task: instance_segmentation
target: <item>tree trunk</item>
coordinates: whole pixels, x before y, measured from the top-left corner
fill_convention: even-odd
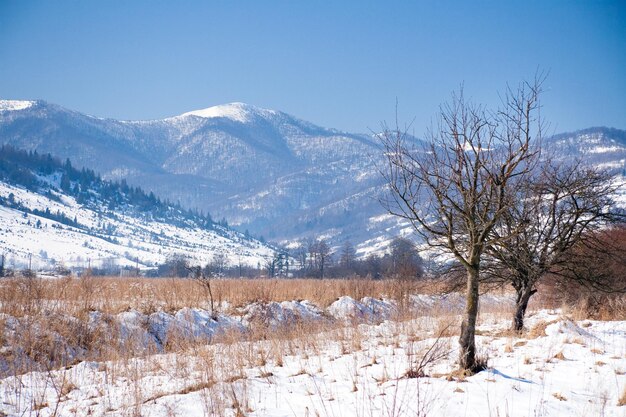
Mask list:
[[[465,317],[464,317],[461,328],[461,334],[459,339],[460,349],[460,355],[459,360],[461,369],[472,372],[479,371],[476,361],[475,334],[475,329],[478,311],[479,293],[479,267],[475,266],[467,269],[467,282],[466,305]]]
[[[523,329],[523,325],[525,314],[528,304],[530,297],[538,291],[530,286],[521,286],[517,291],[515,310],[512,326],[512,330],[519,332]]]

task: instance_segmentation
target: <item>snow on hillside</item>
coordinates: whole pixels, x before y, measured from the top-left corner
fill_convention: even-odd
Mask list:
[[[231,224],[274,241],[285,242],[314,239],[324,235],[334,237],[330,244],[336,248],[348,240],[364,254],[380,248],[402,230],[394,221],[374,221],[385,212],[377,202],[383,184],[376,166],[382,155],[376,135],[341,132],[315,125],[279,111],[269,110],[242,103],[231,103],[188,112],[182,115],[151,121],[120,121],[109,119],[95,119],[47,102],[2,101],[1,109],[14,111],[0,111],[0,141],[27,150],[36,150],[41,154],[49,153],[63,160],[68,157],[74,165],[97,171],[104,179],[127,180],[129,185],[140,187],[170,201],[179,201],[184,208],[196,208],[205,212],[217,213]],[[579,157],[586,163],[622,174],[626,172],[626,131],[598,127],[544,138],[544,153],[569,162]]]
[[[0,207],[0,246],[7,259],[7,267],[24,267],[32,255],[33,269],[59,265],[74,267],[100,266],[106,262],[114,262],[122,266],[136,266],[148,267],[164,262],[169,256],[182,254],[190,258],[193,263],[208,263],[216,253],[224,253],[231,265],[241,265],[255,266],[273,255],[273,250],[256,241],[244,239],[235,232],[224,230],[219,234],[214,231],[197,228],[184,228],[161,222],[143,220],[124,214],[109,212],[103,208],[97,212],[77,203],[73,197],[58,194],[59,202],[45,196],[0,181],[0,196],[7,198],[12,194],[15,202],[20,203],[32,210],[59,212],[87,229],[94,229],[95,233],[31,214],[27,214],[12,208]]]
[[[94,119],[49,103],[38,101],[35,105],[22,111],[0,114],[0,141],[22,149],[35,150],[41,154],[50,153],[64,161],[68,157],[75,166],[94,170],[106,179],[127,180],[129,185],[141,187],[171,201],[180,201],[185,208],[196,208],[223,216],[231,223],[274,240],[314,237],[337,227],[336,223],[343,216],[341,228],[355,244],[364,240],[360,219],[353,221],[352,212],[379,214],[376,206],[371,204],[371,196],[364,193],[379,183],[371,156],[379,153],[370,135],[344,133],[314,125],[278,111],[264,109],[241,103],[232,103],[194,111],[161,120],[143,121],[125,121]],[[317,211],[329,207],[329,223],[317,215]],[[313,226],[304,229],[295,225],[303,218],[305,223],[314,217]],[[349,196],[354,196],[347,210],[338,206]]]
[[[277,114],[277,112],[271,110],[263,109],[243,103],[236,102],[227,104],[215,106],[203,109],[188,112],[181,115],[180,117],[190,116],[196,116],[204,118],[227,118],[238,122],[245,123],[250,121],[253,115],[257,114],[265,117]]]
[[[23,110],[28,108],[34,105],[35,103],[34,101],[12,100],[0,100],[0,111],[12,111]]]
[[[626,210],[626,176],[616,176],[612,185],[616,187],[617,191],[614,197],[614,200],[617,206],[623,210]]]

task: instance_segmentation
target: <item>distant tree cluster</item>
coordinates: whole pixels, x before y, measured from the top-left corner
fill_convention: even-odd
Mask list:
[[[395,238],[391,243],[387,252],[382,254],[372,254],[362,259],[357,258],[356,251],[351,242],[347,241],[335,253],[325,240],[311,240],[290,252],[287,258],[287,252],[277,254],[275,264],[284,266],[290,258],[289,276],[315,278],[336,278],[355,277],[377,279],[391,278],[402,279],[418,279],[424,276],[424,263],[412,241],[404,238]],[[276,270],[284,272],[269,276],[284,276],[285,268]]]
[[[217,252],[209,263],[199,266],[203,275],[214,278],[233,278],[240,277],[255,278],[259,277],[280,278],[350,278],[416,280],[424,277],[425,273],[423,260],[413,242],[404,238],[395,238],[391,243],[387,252],[382,254],[372,254],[363,259],[358,259],[354,248],[350,242],[344,243],[336,255],[324,240],[313,240],[293,251],[277,250],[274,256],[254,267],[242,265],[241,262],[229,263],[225,255]],[[171,256],[152,273],[156,277],[187,277],[198,272],[195,270],[190,273],[190,268],[196,268],[186,256],[180,254]]]

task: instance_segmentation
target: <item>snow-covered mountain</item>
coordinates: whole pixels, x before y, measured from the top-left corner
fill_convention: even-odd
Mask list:
[[[382,155],[373,135],[347,133],[320,127],[278,111],[264,109],[241,103],[232,103],[189,112],[162,120],[142,121],[122,121],[92,117],[41,101],[0,101],[0,142],[39,152],[48,152],[99,172],[106,179],[121,179],[188,207],[210,212],[216,218],[224,217],[233,225],[282,243],[297,239],[324,237],[336,245],[346,240],[353,241],[360,255],[384,246],[393,237],[410,231],[406,226],[386,214],[378,202],[381,180],[376,166]],[[626,155],[626,132],[617,129],[594,128],[556,136],[543,142],[560,157],[581,157],[601,166],[610,167],[617,173],[624,170]]]
[[[74,169],[68,161],[64,164],[47,157],[4,147],[0,149],[0,254],[5,255],[5,266],[22,269],[31,261],[34,269],[54,266],[77,267],[125,266],[154,267],[172,257],[185,256],[193,264],[206,264],[217,254],[223,254],[229,265],[245,265],[255,267],[274,256],[274,250],[258,241],[214,222],[208,217],[187,211],[127,185],[102,181],[91,171]]]
[[[188,207],[208,211],[217,218],[225,217],[231,224],[273,240],[323,236],[338,241],[349,239],[357,243],[373,237],[379,231],[396,225],[396,220],[384,218],[377,200],[380,180],[375,164],[381,153],[371,135],[350,134],[320,127],[278,111],[267,110],[240,103],[234,103],[191,112],[162,120],[146,121],[121,121],[92,117],[41,101],[18,102],[2,101],[0,105],[0,143],[71,159],[75,165],[87,167],[98,172],[106,179],[127,179],[129,184],[136,185]]]
[[[574,132],[555,135],[548,139],[545,144],[548,150],[548,156],[564,159],[580,158],[587,163],[618,174],[626,175],[626,131],[612,128],[600,127],[594,127]]]

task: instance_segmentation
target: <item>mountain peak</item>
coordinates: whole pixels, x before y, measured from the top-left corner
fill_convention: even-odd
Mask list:
[[[12,111],[23,110],[31,107],[36,104],[36,101],[18,100],[0,100],[0,111]]]
[[[238,122],[245,123],[251,120],[253,116],[258,115],[263,116],[276,115],[276,111],[260,108],[249,104],[238,102],[230,103],[192,111],[182,114],[181,117],[188,116],[195,116],[205,118],[227,118]]]

